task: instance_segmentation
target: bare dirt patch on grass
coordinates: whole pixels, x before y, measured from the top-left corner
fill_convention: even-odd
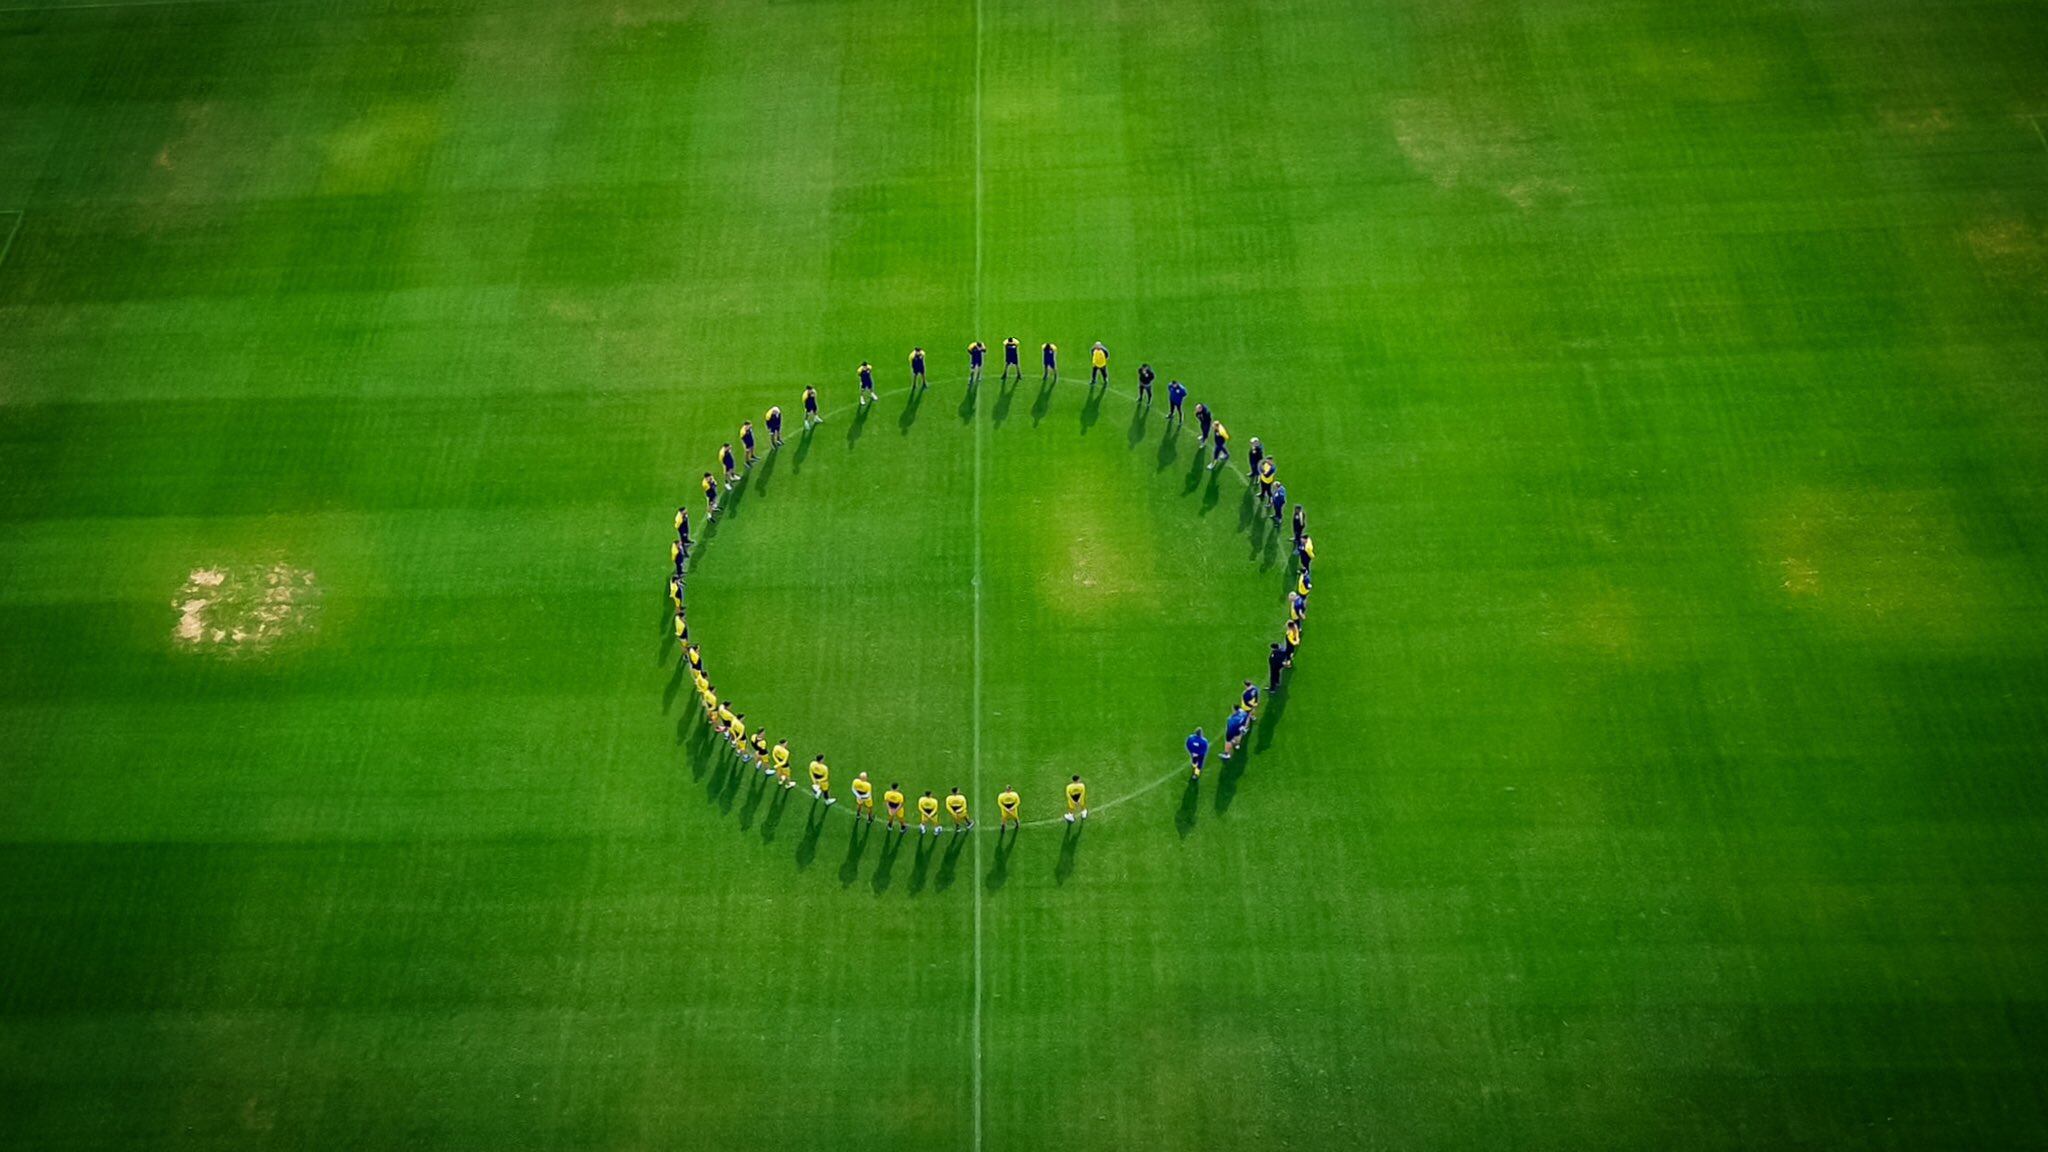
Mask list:
[[[1485,190],[1524,210],[1569,202],[1577,188],[1545,171],[1549,166],[1544,151],[1522,126],[1495,115],[1475,115],[1446,101],[1413,98],[1394,101],[1389,110],[1389,123],[1397,144],[1411,166],[1441,190],[1472,188]]]
[[[281,562],[255,565],[194,568],[170,604],[177,615],[172,634],[175,648],[225,657],[257,656],[316,629],[321,589],[314,572]]]

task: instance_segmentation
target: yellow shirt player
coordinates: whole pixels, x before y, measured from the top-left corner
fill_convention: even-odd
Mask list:
[[[1014,788],[1006,787],[997,798],[999,809],[999,830],[1003,827],[1013,825],[1021,827],[1019,811],[1021,802],[1020,796]]]
[[[938,823],[940,804],[928,789],[921,796],[917,802],[920,823],[919,828],[922,837],[928,830],[939,834],[944,830]]]
[[[771,752],[772,767],[768,764],[764,764],[762,769],[764,775],[772,773],[784,789],[793,787],[794,783],[790,767],[791,757],[785,741],[777,745]]]
[[[715,730],[723,734],[729,733],[730,729],[736,718],[729,705],[720,701],[717,706]]]
[[[716,731],[719,723],[718,716],[719,702],[715,692],[707,680],[700,684],[699,689],[700,700],[703,706],[707,720]]]
[[[887,819],[884,828],[892,828],[900,831],[906,829],[904,814],[905,796],[898,783],[892,782],[883,797]]]
[[[1085,820],[1088,815],[1086,786],[1079,775],[1074,775],[1065,790],[1067,804],[1066,821],[1071,824],[1078,819]]]
[[[751,743],[753,758],[758,763],[766,765],[769,761],[771,749],[766,739],[764,730],[756,729],[751,738]]]
[[[747,730],[743,714],[735,714],[728,722],[728,735],[734,749],[743,762],[751,762],[751,757],[748,753],[746,742]]]
[[[954,787],[944,801],[954,830],[962,831],[972,829],[975,823],[969,816],[968,800],[958,787]]]
[[[830,781],[829,768],[821,754],[812,760],[808,767],[812,791],[815,799],[822,799],[828,806],[837,802],[830,794]]]
[[[679,607],[675,613],[674,622],[674,629],[677,640],[681,643],[688,643],[688,630],[685,612]]]
[[[851,787],[856,807],[854,811],[856,816],[864,816],[870,824],[873,819],[873,787],[865,772],[861,772],[854,778]]]
[[[1108,354],[1104,345],[1100,342],[1096,342],[1091,351],[1091,372],[1090,383],[1092,387],[1098,381],[1105,385],[1108,381],[1107,367],[1108,363]]]

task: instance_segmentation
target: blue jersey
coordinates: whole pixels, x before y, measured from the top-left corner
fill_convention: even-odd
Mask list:
[[[864,366],[859,370],[859,377],[861,385],[864,389],[872,390],[873,386],[873,380],[871,368]]]
[[[914,352],[911,358],[911,364],[914,371],[920,372],[924,372],[924,356],[922,352]]]
[[[1227,723],[1226,730],[1227,739],[1235,740],[1241,737],[1249,726],[1251,714],[1239,708],[1232,713]]]
[[[1169,400],[1175,405],[1179,405],[1185,398],[1188,390],[1178,382],[1173,382],[1169,388]]]
[[[978,368],[982,366],[985,349],[979,345],[970,348],[971,365]]]
[[[1200,733],[1188,736],[1186,743],[1186,748],[1192,760],[1199,762],[1205,759],[1210,744]]]
[[[1287,501],[1287,491],[1284,484],[1275,483],[1272,490],[1271,501],[1277,515],[1279,510],[1284,509]]]
[[[1242,701],[1245,708],[1253,708],[1258,704],[1260,697],[1260,690],[1254,685],[1248,685],[1242,695]]]

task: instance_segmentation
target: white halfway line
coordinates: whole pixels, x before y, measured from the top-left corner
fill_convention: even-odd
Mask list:
[[[973,436],[973,598],[972,753],[971,784],[977,800],[981,799],[983,654],[982,620],[983,532],[982,486],[983,478],[982,420],[977,396],[974,411]],[[971,1026],[972,1147],[980,1152],[983,1140],[983,923],[982,836],[973,837],[973,964]],[[975,56],[974,61],[974,266],[971,298],[973,339],[980,341],[983,252],[982,57],[983,53],[982,0],[975,0],[974,13]]]

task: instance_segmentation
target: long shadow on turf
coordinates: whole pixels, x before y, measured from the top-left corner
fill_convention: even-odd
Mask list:
[[[1201,487],[1204,470],[1203,454],[1200,450],[1201,446],[1199,440],[1196,445],[1196,450],[1192,455],[1190,466],[1183,479],[1183,495],[1191,495]]]
[[[772,789],[774,795],[768,806],[768,811],[761,824],[760,834],[764,843],[774,843],[780,824],[788,806],[788,797],[792,789],[777,786]]]
[[[751,828],[758,813],[762,802],[767,796],[769,789],[766,776],[759,773],[748,774],[747,802],[740,812],[739,827],[743,831]],[[726,810],[730,811],[730,799],[723,804]],[[738,771],[736,767],[733,773],[737,776]]]
[[[1134,405],[1131,422],[1128,431],[1128,446],[1132,451],[1143,441],[1147,428],[1147,419],[1149,415],[1149,406],[1140,402]]]
[[[755,469],[751,471],[748,483],[750,487],[757,487],[765,494],[780,455],[780,450],[771,448],[765,456],[761,458]]]
[[[869,839],[873,832],[873,825],[871,821],[855,820],[849,838],[846,855],[839,870],[839,877],[842,887],[850,887],[858,878],[860,864]]]
[[[999,390],[997,402],[992,409],[992,426],[1000,428],[1007,418],[1016,392],[1021,384],[1021,376],[999,381]]]
[[[1180,432],[1180,424],[1170,421],[1166,426],[1157,457],[1157,470],[1162,472],[1170,468],[1177,458],[1178,440]]]
[[[1076,867],[1078,850],[1083,833],[1081,823],[1067,824],[1063,837],[1059,858],[1054,871],[1054,877],[1057,884],[1062,885],[1071,877]]]
[[[672,710],[686,677],[687,661],[679,657],[672,674],[664,688],[662,709],[664,716]]]
[[[1199,514],[1205,516],[1215,509],[1220,502],[1220,470],[1211,470],[1208,474],[1208,479]],[[1196,458],[1199,462],[1199,453]]]
[[[1049,411],[1054,390],[1058,384],[1056,380],[1043,380],[1030,411],[1034,427],[1040,424]]]
[[[1022,831],[1015,829],[1009,830],[1007,834],[999,828],[993,861],[984,881],[986,890],[993,892],[1000,890],[1007,881],[1010,855]]]
[[[935,838],[920,834],[913,852],[913,864],[910,878],[907,887],[908,895],[917,895],[927,886],[931,858],[935,854],[931,846],[936,844]]]
[[[1275,733],[1286,710],[1291,693],[1287,689],[1287,680],[1283,680],[1283,690],[1268,695],[1268,706],[1256,725],[1257,735],[1253,743],[1256,750],[1263,752],[1271,746]]]
[[[1107,394],[1107,387],[1097,388],[1091,383],[1085,402],[1080,414],[1080,432],[1084,437],[1099,420],[1102,402]]]
[[[858,405],[855,410],[850,421],[846,441],[849,450],[854,448],[863,433],[865,424],[874,402],[864,405]]]
[[[971,383],[967,388],[957,411],[961,424],[972,424],[975,415],[978,398],[979,386]]]
[[[871,881],[872,890],[878,895],[884,893],[891,886],[893,869],[897,856],[900,852],[906,835],[900,832],[884,831],[885,838],[878,861],[876,871]]]
[[[829,806],[814,798],[811,808],[807,814],[804,833],[795,851],[796,868],[803,872],[814,862],[819,841],[824,829]]]
[[[1191,776],[1185,787],[1183,796],[1175,817],[1176,830],[1184,840],[1194,830],[1197,820],[1200,797],[1199,778]]]
[[[1241,749],[1238,754],[1228,759],[1223,760],[1218,774],[1215,804],[1215,811],[1220,815],[1227,811],[1234,799],[1239,782],[1245,768],[1248,754]]]
[[[900,431],[907,436],[915,422],[924,397],[929,386],[912,387],[898,422]]]
[[[943,853],[934,881],[934,891],[945,891],[953,884],[956,874],[957,863],[969,834],[962,834],[955,832]]]

